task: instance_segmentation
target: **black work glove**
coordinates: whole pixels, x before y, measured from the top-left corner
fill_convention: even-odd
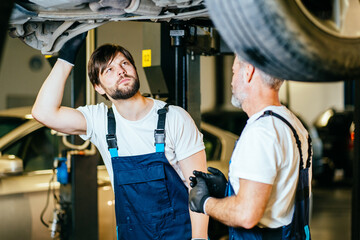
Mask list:
[[[208,189],[205,181],[203,178],[199,177],[198,179],[197,177],[197,183],[195,187],[191,189],[189,196],[189,201],[190,209],[195,212],[202,213],[204,213],[204,204],[206,200],[206,199],[210,197]]]
[[[77,54],[78,54],[79,50],[83,43],[87,35],[87,32],[84,32],[72,38],[65,43],[60,50],[58,58],[64,60],[74,66]]]
[[[218,198],[224,198],[225,196],[227,184],[227,180],[223,173],[219,170],[215,168],[209,167],[208,166],[208,171],[213,174],[210,174],[199,171],[193,171],[194,176],[196,177],[190,177],[190,184],[191,188],[196,186],[198,177],[202,177],[205,181],[209,191],[210,195],[210,196]]]

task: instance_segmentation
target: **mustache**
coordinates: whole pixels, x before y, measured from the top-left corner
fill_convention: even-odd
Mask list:
[[[134,79],[134,77],[126,74],[124,75],[119,77],[117,81],[117,83],[120,83],[123,79],[127,78]]]

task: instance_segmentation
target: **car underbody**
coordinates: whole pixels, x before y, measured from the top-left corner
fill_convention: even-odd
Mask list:
[[[208,14],[206,9],[202,0],[107,0],[96,1],[90,0],[80,0],[72,1],[68,0],[54,1],[30,0],[32,1],[17,1],[13,10],[9,23],[10,36],[19,38],[28,45],[39,50],[44,54],[52,54],[59,51],[65,42],[75,36],[81,33],[100,26],[110,21],[164,21],[168,22],[173,21],[185,21],[195,18],[201,18],[208,19]]]

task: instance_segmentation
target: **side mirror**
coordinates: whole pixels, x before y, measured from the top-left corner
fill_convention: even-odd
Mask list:
[[[23,163],[22,159],[19,158],[14,155],[2,155],[4,156],[0,156],[0,178],[3,177],[20,174],[21,173],[23,172]]]

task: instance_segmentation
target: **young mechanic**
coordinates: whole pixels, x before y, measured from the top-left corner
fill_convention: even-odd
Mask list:
[[[279,102],[279,89],[284,81],[270,76],[261,71],[250,64],[235,57],[233,67],[232,90],[233,94],[232,101],[233,105],[243,109],[249,117],[246,125],[234,149],[229,168],[229,184],[221,172],[216,169],[209,168],[210,174],[194,170],[195,177],[191,177],[193,188],[190,192],[189,202],[191,210],[204,213],[220,221],[229,226],[229,239],[243,240],[282,239],[311,239],[309,225],[309,203],[311,176],[311,141],[307,131],[297,117]]]
[[[80,135],[84,140],[89,139],[97,147],[101,154],[109,174],[115,194],[115,204],[118,239],[162,239],[166,240],[207,239],[208,216],[189,211],[188,202],[188,190],[189,178],[193,170],[206,171],[206,160],[202,136],[189,114],[181,108],[176,106],[167,106],[165,102],[142,96],[139,91],[139,80],[134,61],[130,53],[121,46],[108,44],[102,46],[95,50],[88,64],[89,77],[96,91],[112,102],[112,107],[108,108],[104,103],[80,107],[76,109],[61,106],[65,83],[74,65],[76,55],[87,34],[81,34],[70,40],[64,45],[59,53],[59,57],[51,72],[41,87],[32,110],[33,117],[40,122],[48,127],[63,133]]]

